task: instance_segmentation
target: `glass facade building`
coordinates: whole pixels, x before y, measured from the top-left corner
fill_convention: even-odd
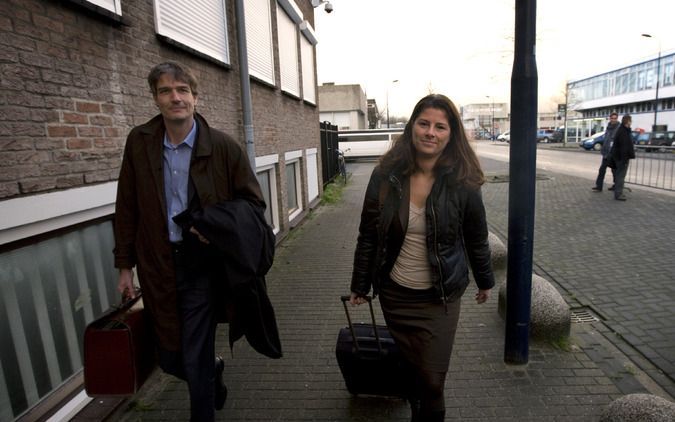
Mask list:
[[[569,82],[567,103],[568,109],[577,112],[579,117],[568,120],[568,125],[578,125],[596,130],[600,127],[604,128],[609,114],[615,110],[619,115],[630,114],[633,118],[633,128],[651,131],[654,123],[670,130],[675,129],[675,53],[668,53],[652,59],[587,78]]]

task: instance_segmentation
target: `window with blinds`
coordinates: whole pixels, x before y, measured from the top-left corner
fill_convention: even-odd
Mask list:
[[[298,30],[296,25],[286,12],[277,4],[277,22],[279,45],[280,73],[281,85],[282,90],[299,97],[300,93],[298,42]]]
[[[303,100],[316,105],[316,86],[314,68],[314,49],[312,44],[311,44],[304,35],[301,39],[301,49],[302,71]]]
[[[227,34],[227,25],[225,0],[194,0],[187,2],[180,0],[154,0],[155,12],[155,24],[157,34],[168,38],[176,42],[223,63],[230,64]]]
[[[261,80],[274,85],[274,64],[273,47],[271,23],[271,12],[269,0],[245,0],[245,8],[246,32],[249,68],[249,74]]]
[[[120,0],[85,0],[89,3],[107,10],[115,14],[120,16],[122,15],[121,4]]]

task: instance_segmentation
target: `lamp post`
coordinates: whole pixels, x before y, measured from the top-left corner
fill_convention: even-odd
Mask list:
[[[653,106],[654,110],[654,119],[652,128],[652,132],[656,130],[657,123],[658,103],[659,88],[660,78],[660,71],[661,65],[660,67],[661,55],[661,44],[660,39],[658,39],[659,45],[657,63],[656,82],[654,104]],[[650,34],[644,33],[640,36],[647,38],[655,38]]]
[[[490,96],[486,96],[486,98],[491,99],[491,128],[490,132],[491,136],[491,140],[495,140],[495,135],[494,131],[495,127],[494,122],[494,98]]]
[[[391,81],[390,85],[387,87],[386,96],[386,100],[387,118],[387,128],[390,128],[389,109],[389,89],[391,85],[398,82],[398,79]]]

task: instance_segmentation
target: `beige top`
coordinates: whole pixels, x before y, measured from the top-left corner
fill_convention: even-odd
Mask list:
[[[409,218],[407,231],[399,254],[390,274],[392,280],[405,287],[413,289],[427,289],[432,287],[430,274],[431,268],[428,259],[428,253],[426,243],[426,231],[425,208],[419,208],[411,202],[410,205]]]

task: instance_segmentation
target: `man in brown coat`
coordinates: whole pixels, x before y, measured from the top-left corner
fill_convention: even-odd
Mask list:
[[[118,289],[125,295],[134,296],[133,267],[137,272],[145,306],[151,317],[158,344],[160,366],[164,371],[187,381],[191,405],[191,421],[214,421],[214,409],[222,409],[227,393],[222,377],[223,360],[215,355],[215,331],[217,314],[221,313],[227,299],[226,286],[217,283],[218,259],[207,239],[192,226],[173,219],[224,201],[243,199],[258,207],[265,207],[257,179],[241,146],[226,134],[209,127],[205,119],[195,112],[198,93],[197,81],[190,69],[176,62],[166,62],[153,67],[147,79],[160,115],[133,129],[127,139],[118,185],[115,218],[115,266],[120,269]]]

